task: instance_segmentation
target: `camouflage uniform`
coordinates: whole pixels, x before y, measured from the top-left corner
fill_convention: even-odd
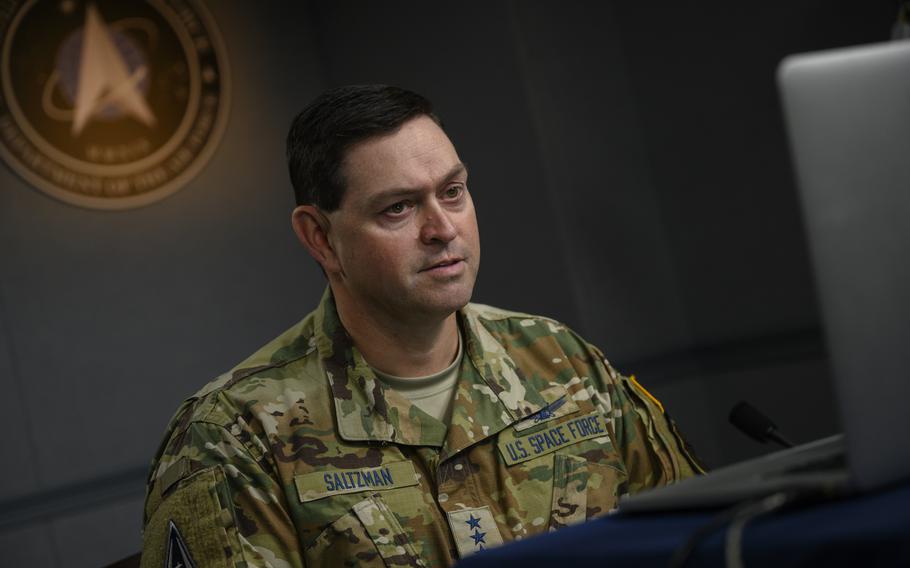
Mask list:
[[[317,310],[227,374],[218,378],[179,406],[150,472],[145,511],[143,566],[302,566],[384,565],[445,566],[474,551],[608,513],[619,495],[674,481],[701,471],[657,401],[632,380],[615,373],[598,350],[555,321],[470,303],[457,314],[466,341],[449,428],[380,383],[340,323],[331,294],[328,290]]]

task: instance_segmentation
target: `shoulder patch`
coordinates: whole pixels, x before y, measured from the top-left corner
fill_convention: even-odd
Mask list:
[[[637,381],[635,376],[631,375],[629,378],[630,383],[635,387],[638,392],[644,395],[648,399],[652,402],[660,409],[661,413],[666,412],[661,402],[656,398],[649,392]]]
[[[165,568],[196,568],[185,542],[179,530],[173,520],[170,520],[168,524],[167,548],[165,554]]]

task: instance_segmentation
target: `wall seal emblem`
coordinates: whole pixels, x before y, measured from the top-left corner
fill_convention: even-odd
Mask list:
[[[13,170],[41,191],[68,203],[96,209],[123,209],[148,205],[177,191],[202,169],[219,142],[228,117],[230,85],[226,51],[212,18],[198,0],[0,0],[0,30],[2,41],[0,63],[0,154]]]

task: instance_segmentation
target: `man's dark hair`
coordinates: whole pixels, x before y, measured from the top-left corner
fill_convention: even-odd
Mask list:
[[[320,96],[294,118],[288,135],[286,151],[290,177],[298,205],[312,204],[327,212],[334,211],[340,206],[345,188],[342,166],[346,151],[353,145],[368,138],[393,132],[410,119],[425,115],[441,126],[441,122],[433,112],[431,103],[424,97],[408,90],[386,85],[353,85],[331,89]]]

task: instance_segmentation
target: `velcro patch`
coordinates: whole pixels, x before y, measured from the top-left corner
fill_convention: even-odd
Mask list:
[[[661,413],[665,413],[665,410],[661,402],[656,398],[639,383],[634,375],[631,375],[629,378],[630,383],[643,394],[649,399],[659,408]]]
[[[501,545],[503,541],[497,525],[488,506],[448,512],[448,520],[461,558],[485,549]]]
[[[340,470],[324,470],[295,476],[294,480],[300,502],[307,502],[331,496],[364,491],[384,490],[410,486],[418,484],[415,468],[411,462],[406,461],[391,462],[378,467]]]
[[[498,444],[499,450],[507,465],[511,466],[555,451],[559,449],[585,440],[609,436],[605,419],[598,411],[574,418],[549,427],[545,427],[524,435],[511,435],[501,434]]]

